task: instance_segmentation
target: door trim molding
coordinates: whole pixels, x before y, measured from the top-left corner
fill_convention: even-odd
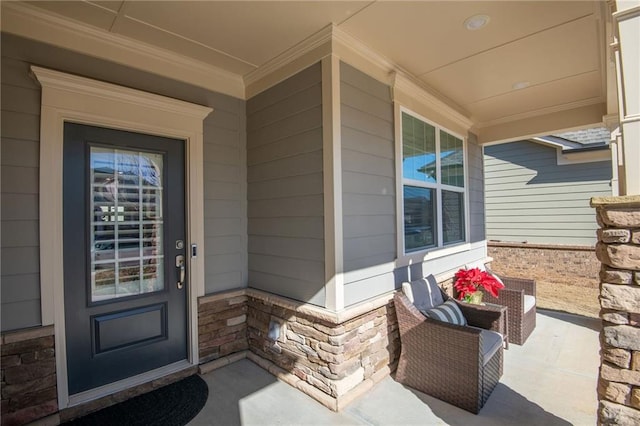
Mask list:
[[[63,257],[63,136],[64,121],[137,132],[185,140],[186,176],[185,186],[187,247],[196,243],[199,248],[198,256],[190,259],[189,292],[187,296],[189,363],[198,364],[197,298],[204,295],[204,206],[203,121],[214,109],[158,95],[39,67],[33,65],[30,70],[42,87],[41,102],[39,202],[40,232],[40,281],[42,326],[54,324],[55,335],[58,400],[59,410],[69,406],[64,306]]]

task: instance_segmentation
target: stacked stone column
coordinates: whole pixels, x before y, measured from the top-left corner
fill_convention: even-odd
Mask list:
[[[591,205],[595,207],[599,225],[596,255],[602,264],[601,273],[600,296],[602,327],[600,338],[601,342],[601,363],[598,387],[599,406],[598,411],[598,425],[640,425],[640,196],[592,198]]]

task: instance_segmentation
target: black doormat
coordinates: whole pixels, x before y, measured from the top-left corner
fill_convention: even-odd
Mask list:
[[[208,387],[205,381],[196,374],[179,381],[101,410],[65,423],[65,425],[82,426],[110,426],[114,425],[139,426],[155,425],[168,426],[184,426],[197,415],[207,401],[208,393]]]

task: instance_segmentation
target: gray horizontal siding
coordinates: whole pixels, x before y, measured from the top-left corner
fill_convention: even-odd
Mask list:
[[[215,110],[204,121],[204,189],[205,221],[204,225],[205,241],[205,278],[206,294],[239,287],[246,287],[248,278],[247,264],[246,211],[246,168],[245,164],[246,148],[246,131],[245,102],[231,98],[210,94],[210,104]]]
[[[373,297],[400,287],[402,282],[421,278],[430,274],[438,275],[452,272],[467,264],[473,263],[486,258],[486,245],[482,243],[477,243],[469,250],[442,257],[397,268],[391,272],[384,272],[374,275],[362,276],[362,273],[356,270],[345,274],[345,280],[349,282],[345,287],[345,305],[348,306],[362,301],[364,296]]]
[[[468,172],[469,216],[469,223],[470,229],[468,230],[470,243],[486,240],[485,229],[485,203],[484,182],[485,176],[484,171],[482,147],[477,144],[477,135],[469,133],[467,147],[468,157],[467,174]]]
[[[597,228],[594,211],[589,206],[590,197],[610,195],[611,164],[607,162],[598,162],[563,165],[557,165],[556,149],[532,142],[521,141],[507,144],[485,147],[486,232],[489,239],[507,241],[556,244],[593,245],[596,241],[595,233]]]
[[[59,48],[3,33],[2,38],[1,102],[2,110],[1,172],[2,264],[2,330],[16,329],[40,324],[38,222],[38,192],[40,87],[29,75],[29,64],[34,64],[171,97],[211,107],[215,110],[204,122],[205,260],[206,293],[210,293],[247,285],[246,217],[246,126],[244,101],[121,65],[111,63]]]
[[[1,310],[2,331],[40,325],[39,236],[38,201],[39,169],[40,88],[29,76],[29,66],[26,62],[7,56],[3,39],[1,74],[1,110],[2,118],[1,135],[0,170],[1,180],[0,193],[2,209],[1,214],[1,263],[2,267],[0,291],[2,295]]]
[[[439,274],[484,257],[487,253],[483,244],[477,249],[414,265],[412,275],[407,268],[399,268],[391,272],[362,272],[379,265],[390,265],[397,258],[396,239],[396,203],[393,107],[388,87],[345,64],[341,64],[342,175],[343,181],[343,213],[345,289],[345,302],[347,306],[392,290],[411,277],[421,277],[431,273]],[[484,184],[482,148],[478,146],[474,135],[470,135],[467,160],[467,168],[469,175],[470,242],[475,243],[485,241]]]
[[[351,272],[391,262],[396,258],[395,176],[393,107],[388,87],[348,65],[341,63],[341,114],[343,229],[343,248],[345,279],[345,295],[349,295],[345,303],[351,304],[391,290],[395,287],[392,272],[384,276],[358,277],[359,286],[351,287]]]
[[[247,149],[249,286],[298,300],[323,306],[325,302],[323,166],[322,137],[322,88],[320,63],[304,70],[251,99],[247,103]]]

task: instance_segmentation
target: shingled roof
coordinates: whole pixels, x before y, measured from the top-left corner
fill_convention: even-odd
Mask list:
[[[610,133],[605,127],[600,127],[598,128],[592,128],[560,133],[536,138],[540,141],[550,142],[554,144],[558,144],[562,146],[563,151],[567,151],[591,149],[604,149],[609,145]]]

